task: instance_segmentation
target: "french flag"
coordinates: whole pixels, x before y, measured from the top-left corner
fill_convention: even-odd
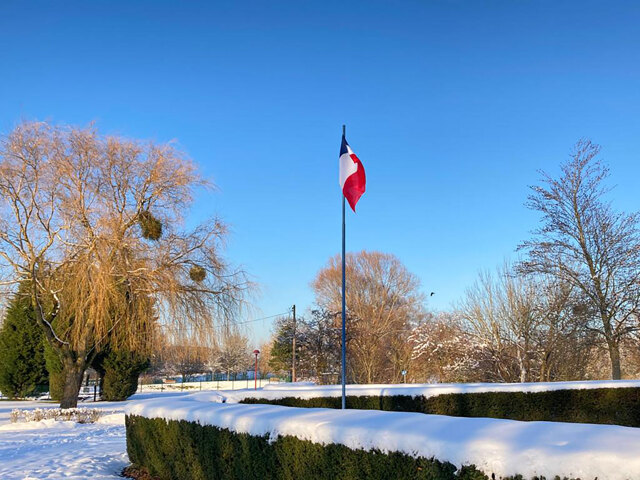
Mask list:
[[[343,133],[339,161],[339,181],[344,196],[355,213],[355,208],[358,201],[365,191],[366,178],[364,167],[360,160],[355,154],[347,142]]]

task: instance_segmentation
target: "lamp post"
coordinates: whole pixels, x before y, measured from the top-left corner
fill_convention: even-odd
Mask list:
[[[254,381],[254,390],[257,390],[257,383],[258,363],[258,356],[260,353],[261,352],[257,349],[253,351],[253,353],[255,356],[255,362]]]

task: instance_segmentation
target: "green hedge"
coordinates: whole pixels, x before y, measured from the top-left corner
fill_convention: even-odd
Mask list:
[[[611,424],[634,427],[640,427],[640,388],[603,388],[584,390],[562,390],[542,392],[498,392],[446,394],[428,398],[421,396],[348,396],[346,400],[347,408],[392,411],[415,412],[465,417],[483,417],[530,421],[547,421],[602,424]],[[265,404],[312,408],[341,408],[341,397],[326,397],[307,399],[288,397],[276,400],[246,398],[240,403]]]
[[[385,454],[379,451],[354,450],[338,444],[322,445],[288,436],[270,442],[267,436],[253,436],[211,426],[203,426],[194,422],[153,419],[137,416],[126,416],[127,454],[134,465],[163,480],[202,480],[209,479],[232,480],[318,480],[322,479],[341,480],[391,480],[395,479],[464,480],[485,480],[489,478],[473,466],[466,466],[458,470],[450,462],[442,462],[435,459],[416,458],[400,453]],[[511,480],[522,480],[522,476],[515,476]]]

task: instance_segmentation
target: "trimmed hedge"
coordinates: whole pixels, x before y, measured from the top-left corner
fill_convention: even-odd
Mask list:
[[[290,436],[279,437],[274,441],[269,441],[268,436],[255,436],[191,422],[132,416],[126,416],[127,454],[134,465],[163,480],[199,480],[212,479],[235,480],[316,480],[320,479],[361,480],[425,479],[434,480],[485,480],[489,478],[473,466],[465,466],[457,471],[453,464],[432,459],[416,458],[400,453],[385,454],[379,451],[354,450],[339,444],[322,445]],[[515,476],[511,480],[522,480],[522,476]]]
[[[347,396],[346,401],[347,408],[391,411],[414,412],[464,417],[484,417],[528,421],[546,421],[601,424],[611,424],[634,427],[640,427],[640,388],[600,388],[602,389],[562,390],[542,392],[497,392],[445,394],[427,398],[423,396]],[[341,397],[323,397],[308,399],[288,397],[275,400],[269,400],[262,398],[246,398],[239,403],[252,404],[270,404],[295,407],[318,408],[341,408]]]

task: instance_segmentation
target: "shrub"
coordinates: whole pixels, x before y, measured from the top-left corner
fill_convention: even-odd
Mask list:
[[[346,408],[393,411],[416,412],[465,417],[484,417],[528,421],[547,421],[602,424],[611,424],[634,427],[640,427],[640,388],[604,388],[600,389],[564,390],[541,392],[497,392],[445,394],[427,398],[423,396],[346,396]],[[318,408],[341,408],[341,397],[323,397],[307,399],[289,397],[275,400],[247,398],[240,403],[272,404],[295,407]]]
[[[265,436],[255,436],[186,421],[168,421],[129,415],[126,419],[127,435],[127,449],[130,460],[137,466],[164,480],[189,480],[222,479],[226,480],[275,479],[299,480],[329,478],[339,478],[344,480],[369,479],[375,480],[414,479],[446,480],[451,479],[479,480],[489,478],[471,465],[457,471],[453,464],[432,459],[416,458],[398,452],[386,453],[375,451],[353,450],[338,444],[322,445],[288,436],[279,437],[274,441]]]
[[[98,420],[101,416],[116,413],[116,411],[109,411],[100,409],[78,408],[63,409],[57,408],[47,408],[43,409],[38,408],[31,410],[15,409],[11,411],[10,418],[12,423],[23,421],[26,422],[35,421],[39,421],[47,419],[52,419],[66,421],[73,421],[79,423],[93,423]]]
[[[126,350],[121,349],[117,350],[108,349],[98,355],[92,364],[93,368],[101,375],[101,399],[108,401],[118,401],[125,400],[136,392],[139,376],[143,371],[149,367],[149,359],[145,356]]]
[[[6,396],[12,398],[23,398],[35,392],[38,387],[47,383],[43,345],[44,337],[41,328],[37,323],[34,311],[29,297],[22,295],[18,293],[10,302],[0,333],[0,391]]]

